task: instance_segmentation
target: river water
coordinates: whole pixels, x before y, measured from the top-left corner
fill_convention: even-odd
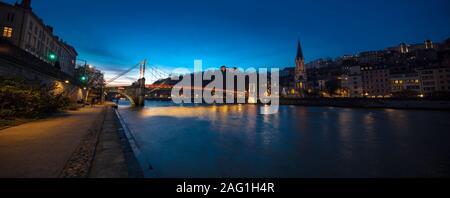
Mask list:
[[[119,111],[135,140],[139,149],[139,159],[145,170],[146,177],[159,178],[227,178],[231,177],[248,178],[329,178],[428,177],[448,177],[450,173],[450,112],[404,110],[356,109],[321,107],[281,106],[278,115],[262,115],[260,106],[252,105],[192,106],[175,106],[168,102],[152,102],[148,101],[145,108],[133,109],[121,104]]]

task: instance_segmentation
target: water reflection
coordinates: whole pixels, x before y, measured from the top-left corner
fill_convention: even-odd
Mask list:
[[[384,110],[281,106],[279,114],[269,115],[260,114],[265,109],[255,105],[224,105],[204,106],[200,105],[182,106],[174,106],[169,103],[149,103],[147,107],[140,109],[120,108],[120,112],[134,135],[147,159],[154,169],[145,171],[147,177],[415,177],[419,176],[440,177],[449,175],[449,134],[450,124],[446,121],[449,116],[448,112]]]

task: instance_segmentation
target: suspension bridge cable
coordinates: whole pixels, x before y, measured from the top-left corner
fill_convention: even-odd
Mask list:
[[[169,74],[160,69],[155,66],[150,65],[149,67],[159,74],[165,78],[167,78],[171,76],[171,74]]]
[[[135,65],[127,70],[112,78],[104,84],[107,85],[113,82],[118,79],[127,74],[138,67],[139,65],[140,67],[140,63],[136,65]]]
[[[150,74],[153,78],[154,76],[157,82],[159,80],[162,79],[154,74],[154,73],[150,72]]]
[[[157,71],[152,67],[150,67],[150,71],[153,76],[156,76],[157,80],[163,79],[162,78],[161,76],[160,73],[157,72],[159,71]]]
[[[165,79],[162,83],[161,85],[162,85],[166,84],[172,74],[168,74],[168,73],[156,67],[157,66],[148,65],[147,67],[151,69],[149,70],[154,72],[150,72],[150,75],[155,78],[156,82],[157,81]],[[104,84],[107,85],[113,82],[129,73],[141,65],[143,63],[139,63],[126,70],[114,77],[109,80]]]

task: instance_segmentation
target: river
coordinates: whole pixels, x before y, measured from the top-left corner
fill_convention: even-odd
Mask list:
[[[204,106],[200,105],[176,106],[168,102],[156,102],[148,101],[145,108],[133,109],[122,103],[119,109],[120,114],[137,143],[139,150],[139,160],[144,168],[146,177],[155,178],[310,178],[347,178],[446,177],[450,176],[450,112],[434,111],[363,109],[320,107],[281,106],[278,114],[270,115],[262,115],[260,106],[252,105],[228,105]]]

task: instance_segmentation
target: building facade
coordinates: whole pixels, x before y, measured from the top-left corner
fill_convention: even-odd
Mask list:
[[[306,64],[307,72],[307,86],[308,90],[312,90],[312,94],[307,96],[317,97],[316,92],[321,92],[326,91],[333,97],[338,97],[344,94],[329,92],[335,90],[337,83],[336,79],[341,80],[341,89],[340,93],[345,93],[346,97],[358,97],[381,98],[389,97],[400,98],[426,97],[435,98],[450,96],[450,76],[449,72],[450,64],[450,38],[442,42],[434,42],[430,40],[426,40],[422,43],[412,44],[402,43],[397,46],[375,51],[362,52],[357,55],[347,55],[334,59],[319,59]]]
[[[416,52],[422,50],[436,49],[437,48],[439,44],[432,43],[434,42],[430,40],[425,40],[423,43],[413,44],[400,43],[397,47],[391,47],[386,49],[385,51],[393,51],[398,52],[403,54]]]
[[[347,90],[347,97],[354,98],[364,97],[363,89],[362,76],[361,66],[352,66],[347,69],[347,73],[343,77],[342,83],[342,87]]]
[[[365,66],[361,67],[361,72],[364,96],[369,97],[375,97],[379,98],[390,97],[391,95],[390,73],[389,69],[384,66]]]
[[[287,68],[286,68],[281,71],[280,72],[280,86],[281,94],[285,96],[294,95],[295,95],[295,83],[292,79],[296,78],[295,77],[295,68],[291,68],[289,67]]]
[[[22,2],[11,5],[6,3],[0,2],[0,26],[2,39],[7,40],[13,44],[42,60],[52,65],[61,69],[61,71],[71,76],[74,76],[77,53],[74,48],[63,41],[53,33],[53,28],[45,24],[38,16],[33,13],[31,6],[31,0],[22,0]]]
[[[450,67],[441,67],[439,68],[427,68],[418,70],[420,80],[421,84],[421,89],[422,93],[426,96],[428,96],[436,92],[449,92],[450,90]]]
[[[333,64],[333,60],[330,58],[324,58],[320,59],[314,60],[306,64],[306,69],[318,69],[322,68],[327,67],[332,64]]]
[[[394,74],[390,76],[391,84],[391,91],[393,95],[400,94],[406,92],[416,93],[415,94],[415,96],[418,96],[422,94],[420,81],[419,74],[416,72],[412,73]]]

